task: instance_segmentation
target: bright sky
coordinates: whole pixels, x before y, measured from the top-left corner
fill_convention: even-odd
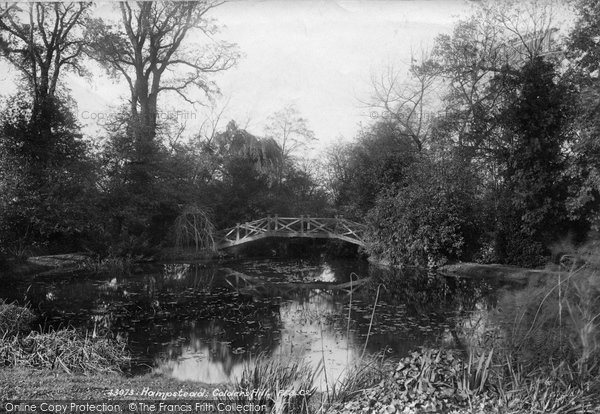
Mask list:
[[[369,112],[360,101],[368,99],[371,89],[370,78],[390,65],[401,68],[410,60],[411,52],[430,47],[435,36],[441,33],[449,33],[458,16],[467,14],[472,8],[466,0],[407,0],[403,1],[343,0],[306,0],[302,1],[280,0],[246,1],[228,2],[211,13],[223,27],[220,38],[237,44],[243,56],[234,68],[215,77],[222,92],[222,102],[229,101],[223,123],[233,118],[241,125],[247,125],[250,132],[261,135],[267,116],[289,104],[295,104],[314,130],[321,147],[341,136],[348,139],[354,137],[360,122],[369,123]],[[91,81],[70,76],[69,82],[81,118],[84,112],[102,112],[119,103],[119,97],[128,98],[127,86],[116,84],[105,76],[98,74]],[[194,132],[204,117],[202,107],[192,108],[188,103],[164,99],[162,103],[183,111],[196,112],[196,119],[187,120],[188,132]],[[4,64],[0,68],[0,86],[5,94],[14,92],[12,76]],[[88,117],[81,122],[87,124],[86,133],[95,130],[98,126]],[[99,3],[99,13],[105,13],[110,5]]]
[[[318,1],[273,1],[239,2],[226,4],[214,15],[228,27],[222,33],[224,38],[236,42],[245,56],[234,69],[225,75],[220,83],[224,96],[230,98],[231,113],[241,120],[251,118],[250,129],[261,133],[263,119],[289,103],[295,103],[306,118],[321,141],[328,142],[341,135],[348,138],[355,134],[359,121],[368,122],[368,111],[361,102],[369,97],[371,90],[370,75],[379,73],[390,64],[403,68],[410,59],[411,51],[429,47],[437,34],[450,31],[456,15],[469,11],[469,6],[461,0],[415,1],[361,1],[322,0]]]

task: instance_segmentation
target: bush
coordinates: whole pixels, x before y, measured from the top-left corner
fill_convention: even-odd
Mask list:
[[[32,118],[33,103],[27,98],[18,96],[11,99],[0,113],[0,252],[21,257],[41,248],[53,252],[76,251],[93,239],[97,229],[95,201],[97,193],[96,186],[95,165],[90,156],[87,144],[79,138],[79,129],[71,109],[57,98],[43,104],[43,116]]]
[[[434,162],[423,158],[420,162],[414,164],[406,179],[402,181],[397,190],[387,192],[379,198],[374,208],[370,210],[367,218],[370,226],[368,237],[371,254],[396,264],[423,266],[438,266],[449,260],[465,259],[474,253],[479,234],[476,217],[477,207],[479,203],[475,195],[476,185],[475,176],[469,170],[468,166],[460,162]]]

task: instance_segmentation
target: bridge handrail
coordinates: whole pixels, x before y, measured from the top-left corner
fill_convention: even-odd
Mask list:
[[[303,237],[310,237],[310,235],[318,235],[314,237],[323,237],[322,233],[359,244],[364,244],[362,234],[366,229],[366,225],[354,222],[341,217],[312,217],[307,215],[298,217],[281,217],[275,215],[243,223],[239,223],[235,226],[219,231],[215,233],[215,242],[218,244],[224,244],[229,245],[241,243],[252,238],[264,237],[264,235],[276,233],[282,234],[286,233],[295,235],[299,233]]]

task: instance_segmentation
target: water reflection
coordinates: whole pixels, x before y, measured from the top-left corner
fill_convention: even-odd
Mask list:
[[[264,321],[248,320],[244,323],[251,325],[255,324],[262,328],[271,328],[256,333],[256,338],[265,338],[270,336],[278,345],[272,349],[265,347],[255,347],[249,350],[235,342],[231,336],[227,337],[228,325],[212,321],[209,330],[195,326],[190,343],[182,345],[171,344],[166,357],[157,358],[155,362],[158,371],[182,380],[190,380],[213,384],[239,379],[245,368],[252,368],[257,357],[266,353],[274,357],[288,359],[301,358],[316,370],[324,362],[324,370],[316,380],[317,387],[325,387],[325,374],[331,378],[340,378],[349,362],[357,358],[356,340],[354,332],[341,332],[331,321],[339,316],[343,306],[328,293],[318,291],[308,291],[308,295],[280,303],[277,321],[278,329],[273,331],[273,326],[265,326]],[[175,354],[180,355],[173,360]]]
[[[364,262],[344,260],[250,260],[215,266],[172,264],[150,269],[146,273],[121,277],[90,275],[67,276],[51,279],[37,278],[8,280],[0,290],[0,296],[10,300],[28,301],[41,316],[39,322],[45,329],[70,324],[96,335],[105,334],[126,337],[134,358],[133,373],[154,369],[176,378],[215,384],[239,378],[244,369],[252,366],[259,355],[285,359],[303,358],[315,368],[323,361],[328,378],[336,379],[342,375],[349,362],[357,359],[364,352],[373,354],[389,348],[391,355],[403,356],[418,346],[456,345],[476,319],[483,317],[494,306],[496,287],[476,282],[445,278],[436,274],[392,273],[370,267]],[[352,273],[369,278],[369,282],[353,289],[351,297],[347,286],[331,288],[349,282]],[[383,285],[374,315],[374,300],[379,285]]]

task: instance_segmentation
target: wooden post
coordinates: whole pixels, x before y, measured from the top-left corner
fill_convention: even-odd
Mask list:
[[[300,218],[300,230],[301,234],[304,234],[304,215],[301,215]]]
[[[278,229],[278,215],[275,215],[275,226],[274,230],[277,231]]]
[[[267,222],[267,232],[270,232],[271,230],[271,224],[272,218],[271,220],[271,215],[268,215]]]
[[[307,232],[310,232],[310,217],[309,215],[305,216],[307,217]]]
[[[236,225],[236,241],[239,241],[240,237],[239,231],[240,225],[238,222]]]

